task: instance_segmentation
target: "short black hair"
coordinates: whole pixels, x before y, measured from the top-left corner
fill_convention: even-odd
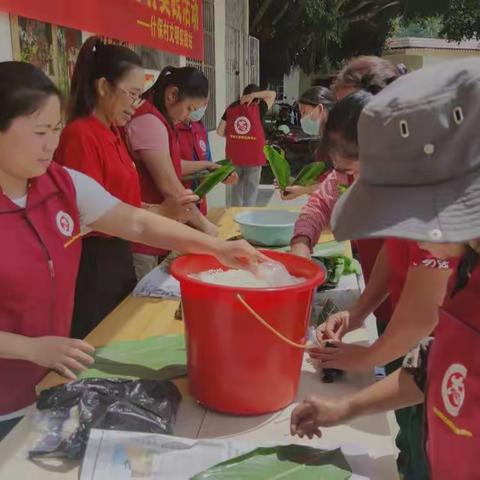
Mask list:
[[[18,117],[32,114],[36,111],[52,96],[56,96],[61,100],[61,95],[58,89],[48,77],[38,68],[28,63],[12,61],[0,62],[0,131],[4,132],[8,130],[13,120]]]
[[[259,87],[258,85],[253,83],[246,86],[243,91],[243,95],[247,95],[253,93],[255,93],[261,91],[260,85]]]
[[[336,103],[330,112],[325,127],[325,137],[333,133],[339,133],[345,140],[354,144],[358,145],[358,131],[357,126],[361,113],[366,105],[372,98],[373,94],[364,90],[360,90],[349,95]]]
[[[298,101],[299,104],[309,105],[315,107],[319,105],[323,105],[328,111],[335,105],[336,99],[332,92],[328,88],[321,86],[313,86],[304,92],[301,96]]]

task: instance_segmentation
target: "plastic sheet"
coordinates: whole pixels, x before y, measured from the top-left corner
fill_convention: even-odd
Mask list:
[[[75,460],[82,458],[86,447],[89,432],[91,428],[170,434],[181,399],[181,394],[172,382],[163,382],[148,380],[132,381],[120,380],[90,379],[73,382],[42,392],[37,402],[39,413],[35,429],[41,433],[40,438],[29,452],[29,458],[48,457],[64,458]]]

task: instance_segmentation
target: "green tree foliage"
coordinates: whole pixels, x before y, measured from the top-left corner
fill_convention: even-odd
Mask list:
[[[337,66],[347,58],[362,54],[380,54],[387,38],[398,31],[399,26],[407,33],[417,36],[438,36],[456,40],[479,37],[480,27],[480,0],[250,0],[250,33],[261,40],[262,81],[278,80],[294,66],[298,66],[308,73],[319,71],[328,71]]]

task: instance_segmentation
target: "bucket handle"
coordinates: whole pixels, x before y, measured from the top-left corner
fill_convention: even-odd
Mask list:
[[[293,341],[286,337],[278,331],[273,327],[256,312],[246,301],[241,294],[237,294],[236,296],[240,303],[244,306],[246,310],[250,312],[254,318],[258,321],[271,332],[287,344],[296,348],[304,349],[304,350],[309,348],[306,343],[301,344]]]

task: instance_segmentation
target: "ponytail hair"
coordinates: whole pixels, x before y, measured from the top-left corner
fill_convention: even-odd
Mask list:
[[[332,85],[332,91],[335,93],[345,88],[357,90],[362,89],[369,91],[369,93],[376,94],[403,74],[397,66],[385,59],[374,56],[360,56],[352,60],[339,72]]]
[[[165,91],[170,86],[175,86],[178,90],[178,102],[182,101],[186,99],[203,99],[208,97],[209,93],[209,82],[205,75],[199,70],[193,67],[179,67],[168,66],[163,69],[154,85],[144,94],[144,98],[150,100],[166,119],[170,121],[165,102]]]
[[[456,274],[456,282],[451,294],[452,298],[466,287],[473,272],[479,264],[480,259],[480,255],[478,251],[473,248],[469,243],[466,247],[466,251],[459,263]]]
[[[90,115],[94,110],[97,100],[95,81],[104,77],[110,84],[115,85],[126,73],[135,68],[142,68],[142,62],[139,56],[131,50],[123,46],[105,44],[100,37],[94,36],[87,39],[80,50],[73,74],[67,114],[69,122],[76,118]]]
[[[331,110],[335,104],[336,100],[331,90],[325,87],[321,86],[313,86],[304,92],[298,100],[298,104],[308,105],[314,107],[316,107],[320,105],[324,106],[326,110]]]

